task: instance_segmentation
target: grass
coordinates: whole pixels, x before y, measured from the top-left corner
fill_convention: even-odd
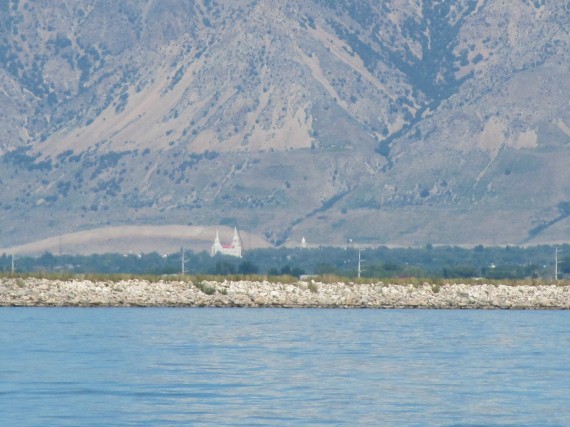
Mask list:
[[[151,283],[179,281],[196,284],[207,282],[241,281],[266,282],[278,284],[292,284],[299,283],[299,279],[293,276],[239,275],[162,275],[112,274],[95,273],[81,274],[35,272],[31,273],[18,273],[0,272],[0,280],[7,279],[15,279],[24,280],[29,278],[66,281],[77,280],[88,280],[94,282],[117,282],[131,280],[143,280]],[[413,277],[401,278],[351,278],[333,275],[322,275],[311,280],[326,284],[341,283],[348,284],[364,284],[407,285],[420,286],[427,283],[438,288],[447,284],[464,284],[479,285],[483,284],[513,286],[536,286],[545,285],[570,286],[570,279],[565,279],[555,282],[554,280],[531,278],[527,279],[507,280],[474,279],[464,278],[417,278]]]
[[[145,274],[146,275],[128,274],[116,274],[94,273],[79,274],[67,273],[56,273],[35,272],[31,273],[0,273],[0,279],[31,279],[29,278],[39,279],[69,281],[74,280],[86,280],[94,282],[117,282],[129,280],[144,280],[153,283],[157,283],[160,281],[173,281],[188,280],[187,276],[176,275],[170,276],[165,276]]]

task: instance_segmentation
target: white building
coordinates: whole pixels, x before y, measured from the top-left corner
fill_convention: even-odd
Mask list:
[[[219,238],[219,233],[217,229],[216,236],[210,252],[210,256],[214,256],[219,253],[226,255],[242,258],[242,247],[237,228],[234,228],[234,236],[231,245],[222,245]]]

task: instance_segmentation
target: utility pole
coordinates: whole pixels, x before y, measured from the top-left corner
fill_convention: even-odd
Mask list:
[[[181,275],[185,275],[185,252],[184,247],[181,247]]]
[[[14,274],[15,272],[15,262],[14,255],[14,251],[12,248],[11,261],[11,273]]]
[[[186,260],[185,251],[184,247],[181,247],[181,275],[185,275],[187,273],[186,268],[186,263],[190,261],[191,260]]]
[[[555,281],[558,281],[558,266],[560,262],[559,263],[558,256],[559,252],[561,252],[562,251],[557,248],[555,248],[555,273],[554,275]]]
[[[362,250],[358,249],[358,266],[357,277],[360,278],[361,278],[362,269],[361,267],[361,263],[364,261],[361,258],[361,251]]]

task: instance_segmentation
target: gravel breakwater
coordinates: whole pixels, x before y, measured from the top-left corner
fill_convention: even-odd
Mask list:
[[[269,307],[373,308],[496,309],[570,309],[570,286],[543,285],[529,286],[512,286],[488,284],[470,284],[452,283],[439,285],[430,283],[402,285],[396,285],[380,282],[371,284],[339,283],[324,283],[313,281],[301,281],[294,283],[276,283],[264,281],[225,281],[221,282],[203,281],[199,282],[162,280],[157,282],[142,280],[106,281],[5,278],[0,280],[0,306],[28,306],[32,307],[55,306],[94,307],[100,306],[121,307],[136,306],[145,307]]]

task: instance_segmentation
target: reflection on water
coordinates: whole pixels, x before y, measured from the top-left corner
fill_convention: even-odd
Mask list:
[[[570,325],[568,312],[383,310],[185,309],[39,309],[0,308],[0,425],[167,425],[172,424],[269,425],[570,425]]]

